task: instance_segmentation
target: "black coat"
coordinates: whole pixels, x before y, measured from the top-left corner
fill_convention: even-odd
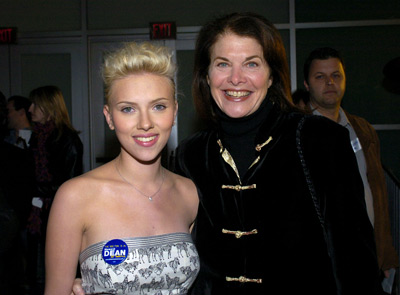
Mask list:
[[[57,130],[55,130],[50,134],[45,143],[45,147],[48,154],[48,160],[47,167],[52,179],[49,181],[36,181],[34,197],[40,197],[44,203],[40,213],[41,225],[40,224],[42,234],[46,232],[48,218],[51,205],[58,188],[66,181],[83,173],[83,145],[77,133],[65,127],[61,136],[59,138]],[[37,147],[37,135],[33,132],[30,142],[30,149],[33,149]],[[34,218],[30,222],[35,223]],[[42,235],[43,239],[46,235]]]
[[[66,181],[83,173],[83,145],[77,133],[65,127],[62,134],[59,138],[57,130],[53,131],[47,140],[46,139],[45,147],[48,153],[48,168],[49,172],[52,177],[52,180],[48,182],[37,182],[37,196],[40,197],[53,199],[58,188]],[[32,149],[37,146],[37,138],[34,132],[30,141],[30,148]]]
[[[6,235],[14,229],[15,235],[20,228],[25,228],[27,219],[31,208],[31,204],[35,186],[33,166],[33,159],[28,151],[17,147],[6,142],[0,142],[0,220],[0,245],[4,245],[8,240]]]
[[[362,181],[359,174],[355,157],[350,145],[347,130],[325,118],[293,113],[288,114],[273,110],[266,119],[257,137],[260,147],[256,153],[257,159],[241,179],[228,162],[233,162],[224,147],[216,130],[198,133],[183,142],[177,149],[175,171],[192,179],[198,188],[200,203],[193,235],[200,257],[201,270],[190,294],[348,294],[379,294],[380,284],[372,226],[369,222],[365,207]]]

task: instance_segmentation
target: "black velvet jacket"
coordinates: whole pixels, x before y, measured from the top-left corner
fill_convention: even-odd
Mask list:
[[[273,108],[262,125],[256,139],[256,160],[241,178],[238,174],[233,160],[221,141],[221,137],[216,130],[200,132],[183,142],[177,149],[175,171],[192,179],[197,186],[200,199],[198,214],[193,231],[193,236],[201,259],[201,271],[192,289],[191,294],[362,294],[380,294],[379,274],[372,228],[367,217],[364,201],[363,186],[354,155],[349,143],[347,130],[325,118],[294,113],[283,113]]]

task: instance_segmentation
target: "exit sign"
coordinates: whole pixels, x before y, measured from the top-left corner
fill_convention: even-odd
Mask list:
[[[0,27],[0,44],[11,44],[16,43],[17,29],[13,27]]]
[[[153,22],[155,23],[150,23],[150,38],[154,40],[159,39],[176,39],[176,26],[175,22]]]

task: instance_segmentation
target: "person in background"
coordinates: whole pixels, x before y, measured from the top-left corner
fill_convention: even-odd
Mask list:
[[[6,98],[4,94],[0,91],[0,134],[2,137],[2,141],[7,134],[8,132],[7,124],[8,126],[8,114]]]
[[[103,69],[103,75],[106,91],[106,104],[104,108],[104,115],[111,130],[114,130],[121,145],[120,154],[112,161],[64,184],[58,191],[51,210],[46,241],[46,282],[45,295],[70,295],[79,256],[84,289],[89,294],[186,294],[196,277],[199,266],[198,256],[190,235],[190,229],[196,217],[198,202],[197,191],[192,181],[169,171],[161,166],[161,154],[169,138],[178,109],[174,84],[175,68],[170,51],[165,47],[146,43],[127,43],[120,49],[106,57]],[[114,261],[107,253],[108,249],[126,250],[119,261]]]
[[[366,202],[369,219],[374,228],[375,238],[377,250],[378,262],[379,266],[385,277],[389,277],[389,275],[398,265],[399,258],[394,248],[390,228],[390,222],[388,208],[388,198],[385,177],[380,158],[380,143],[376,132],[372,126],[363,118],[350,114],[341,107],[341,103],[345,94],[346,84],[345,64],[341,55],[337,50],[327,47],[314,49],[305,61],[304,68],[304,85],[309,93],[310,99],[308,108],[312,110],[313,114],[323,116],[345,127],[349,131],[351,145],[357,159],[358,169],[363,181]]]
[[[26,149],[28,146],[32,131],[31,124],[31,116],[29,110],[31,102],[28,98],[21,96],[11,96],[8,100],[7,104],[8,116],[8,121],[9,135],[4,139],[8,142],[21,148]]]
[[[36,187],[32,201],[31,210],[27,225],[28,247],[29,251],[28,256],[28,278],[32,294],[43,294],[44,280],[44,256],[45,238],[48,216],[52,201],[57,190],[61,184],[71,178],[79,175],[83,172],[82,167],[83,147],[77,131],[72,126],[61,90],[55,86],[44,86],[32,90],[29,97],[32,102],[29,111],[31,113],[33,124],[33,133],[31,137],[29,149],[32,152],[35,166],[35,179]]]
[[[306,106],[308,105],[309,101],[309,92],[304,89],[298,89],[292,93],[292,97],[293,103],[301,109],[306,110],[307,110]]]
[[[209,129],[199,132],[182,141],[176,152],[175,172],[193,180],[197,188],[200,202],[192,234],[200,259],[200,272],[189,294],[214,295],[228,294],[233,295],[295,294],[302,293],[316,295],[378,294],[381,290],[372,228],[365,209],[362,181],[358,172],[356,160],[345,129],[325,118],[301,113],[291,102],[289,71],[284,46],[278,30],[262,16],[252,13],[233,13],[210,21],[200,30],[196,44],[193,88],[192,89],[196,109],[210,125]],[[84,294],[77,280],[73,288],[74,294]]]
[[[25,250],[25,231],[27,218],[29,213],[34,185],[33,163],[31,158],[29,152],[5,141],[4,139],[8,133],[7,124],[7,116],[6,99],[0,92],[0,238],[0,293],[3,295],[25,295]]]

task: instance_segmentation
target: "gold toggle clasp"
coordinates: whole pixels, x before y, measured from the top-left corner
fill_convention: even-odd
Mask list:
[[[252,229],[254,230],[246,232],[238,231],[234,231],[223,229],[222,228],[222,233],[227,234],[234,234],[237,239],[241,238],[244,235],[249,235],[256,234],[258,233],[257,229]]]
[[[261,151],[261,149],[272,141],[272,136],[271,136],[262,144],[258,144],[256,147],[256,151],[259,151],[257,152]]]
[[[232,189],[238,191],[250,189],[254,189],[256,188],[256,184],[252,184],[252,185],[243,186],[239,185],[221,185],[222,189]]]
[[[237,278],[226,277],[226,281],[230,282],[231,281],[235,281],[243,283],[257,283],[261,284],[262,283],[262,279],[251,279],[247,278],[244,276],[239,276],[241,277]]]

